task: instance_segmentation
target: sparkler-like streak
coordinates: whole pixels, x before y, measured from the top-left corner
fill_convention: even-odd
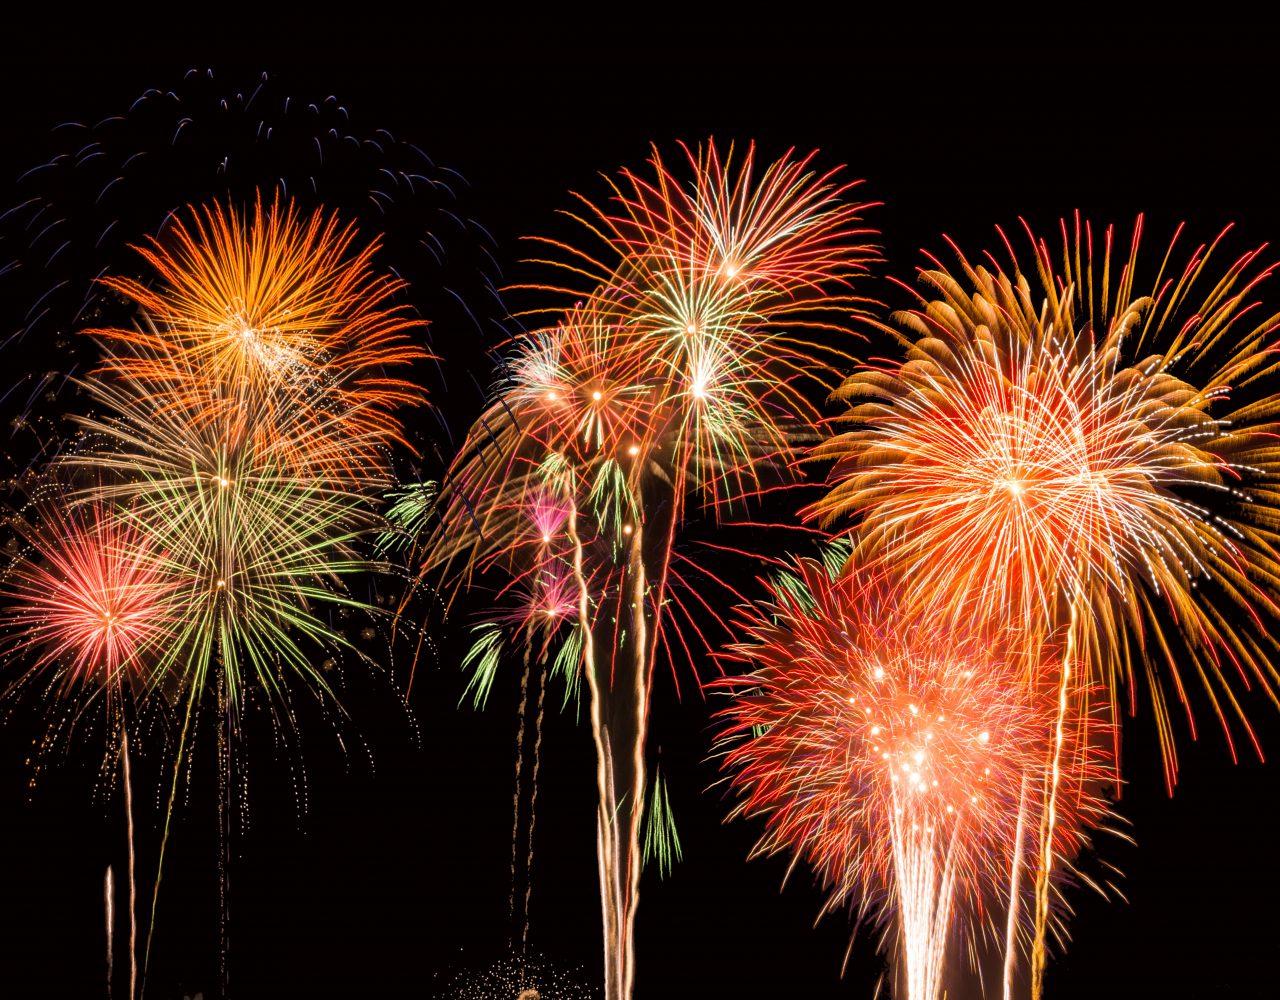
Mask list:
[[[534,838],[537,814],[538,782],[541,759],[541,746],[547,684],[546,670],[540,675],[534,729],[534,741],[530,782],[529,820],[527,830],[527,841],[525,867],[526,876],[524,896],[524,919],[520,949],[522,955],[527,952],[530,923],[530,907],[532,888],[532,876],[534,849]]]
[[[1010,868],[1008,906],[1005,941],[1005,958],[1003,966],[1003,1000],[1013,1000],[1013,980],[1017,954],[1017,933],[1019,925],[1020,889],[1023,844],[1027,811],[1027,788],[1028,776],[1024,775],[1019,797],[1013,855]]]
[[[105,925],[106,933],[106,977],[108,1000],[111,1000],[113,993],[114,941],[114,887],[112,866],[108,865],[106,869],[104,888]]]
[[[600,253],[554,244],[553,251],[571,259],[566,271],[593,283],[586,296],[570,291],[576,303],[556,325],[532,333],[518,348],[497,399],[476,425],[443,485],[440,528],[428,549],[427,569],[445,568],[465,580],[498,571],[517,581],[535,578],[555,564],[570,571],[577,591],[575,628],[569,634],[590,695],[599,794],[598,826],[607,998],[626,1000],[634,985],[634,921],[641,863],[640,828],[645,792],[649,688],[660,649],[690,648],[671,622],[672,548],[693,502],[719,519],[744,508],[767,485],[790,481],[793,463],[817,436],[812,390],[847,355],[807,339],[814,329],[845,331],[846,316],[862,306],[848,291],[870,254],[856,220],[860,206],[843,200],[850,186],[812,172],[810,158],[785,157],[756,174],[753,150],[739,159],[710,147],[688,155],[693,181],[684,182],[655,155],[651,180],[627,173],[609,209],[587,205],[584,221],[604,245]],[[564,517],[549,531],[528,512],[549,499]]]
[[[137,988],[137,950],[136,869],[132,780],[127,730],[122,729],[121,740],[121,753],[123,765],[124,801],[126,812],[128,845],[129,917],[129,956],[130,960],[129,979],[129,999],[134,1000]]]
[[[802,559],[784,579],[775,579],[769,604],[743,612],[744,641],[733,652],[752,672],[723,682],[736,691],[725,736],[724,765],[743,800],[733,814],[765,817],[766,831],[754,853],[790,852],[808,861],[831,891],[827,910],[846,901],[860,913],[894,925],[903,991],[910,1000],[937,1000],[951,955],[982,940],[984,923],[997,920],[1010,869],[1018,870],[1027,833],[1022,822],[1028,799],[1038,787],[1056,706],[1018,680],[1025,661],[1025,640],[1009,627],[964,629],[943,615],[913,612],[897,589],[873,573],[851,573],[836,579],[819,563]],[[1088,715],[1073,711],[1063,736],[1072,768],[1064,770],[1055,848],[1064,859],[1076,854],[1088,828],[1106,813],[1091,787],[1102,763]],[[1010,921],[1019,919],[1011,899]]]
[[[1239,258],[1211,283],[1207,277],[1220,240],[1194,250],[1180,271],[1166,252],[1149,295],[1135,294],[1141,219],[1124,257],[1113,263],[1113,232],[1107,229],[1096,261],[1091,227],[1077,219],[1071,232],[1064,223],[1060,255],[1032,236],[1036,273],[1024,276],[1010,248],[1011,267],[975,265],[961,255],[955,277],[940,265],[921,274],[931,297],[896,318],[907,360],[863,367],[840,389],[852,428],[819,448],[819,455],[836,460],[833,489],[811,510],[824,519],[858,518],[858,560],[893,564],[903,575],[909,602],[967,616],[971,603],[1078,652],[1080,670],[1065,662],[1051,670],[1064,712],[1081,686],[1103,684],[1116,720],[1123,688],[1135,710],[1140,664],[1154,704],[1170,791],[1177,777],[1168,685],[1196,733],[1187,679],[1197,678],[1235,753],[1233,723],[1258,747],[1236,687],[1257,685],[1276,701],[1280,678],[1270,660],[1262,615],[1276,613],[1274,594],[1280,581],[1273,480],[1280,468],[1273,442],[1280,399],[1267,386],[1275,370],[1271,347],[1277,317],[1258,315],[1253,293],[1274,268],[1258,268],[1256,251]],[[1033,958],[1033,993],[1042,992],[1060,753],[1055,741],[1046,755]],[[1038,681],[1033,661],[1026,680]]]

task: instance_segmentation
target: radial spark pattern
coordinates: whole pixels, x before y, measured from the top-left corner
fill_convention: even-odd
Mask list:
[[[743,798],[735,812],[765,818],[766,831],[756,849],[762,855],[785,851],[808,861],[831,891],[828,907],[844,903],[891,926],[903,960],[904,994],[914,1000],[938,997],[945,957],[994,934],[1000,912],[1029,889],[1030,879],[1018,883],[1017,871],[1035,860],[1031,845],[1044,799],[1044,762],[1051,744],[1056,704],[1018,681],[1025,640],[1012,630],[960,630],[945,616],[912,614],[893,587],[876,577],[833,576],[818,562],[803,560],[772,583],[773,601],[747,611],[741,625],[747,640],[734,649],[750,672],[726,682],[737,694],[727,716],[724,765]],[[1106,811],[1095,790],[1102,753],[1087,712],[1072,712],[1067,730],[1055,852],[1068,860],[1079,850],[1087,827]]]
[[[1143,670],[1157,709],[1170,783],[1175,775],[1169,693],[1191,711],[1186,678],[1197,677],[1226,729],[1233,714],[1251,737],[1236,683],[1276,692],[1277,674],[1259,644],[1258,616],[1272,612],[1280,572],[1274,527],[1280,520],[1280,451],[1273,445],[1280,400],[1268,387],[1275,368],[1270,351],[1275,317],[1258,316],[1251,297],[1270,270],[1255,267],[1256,253],[1241,257],[1210,283],[1205,277],[1217,246],[1196,249],[1179,271],[1168,253],[1148,296],[1134,294],[1140,224],[1124,261],[1112,262],[1112,232],[1097,263],[1089,228],[1078,225],[1056,262],[1045,242],[1034,242],[1036,275],[960,262],[956,276],[940,267],[921,274],[933,297],[897,317],[908,359],[864,367],[841,387],[850,428],[819,450],[837,462],[832,490],[812,510],[826,520],[859,519],[859,559],[891,562],[909,583],[909,596],[918,606],[965,608],[976,601],[990,616],[1014,615],[1026,632],[1059,635],[1071,622],[1090,674],[1116,693]]]

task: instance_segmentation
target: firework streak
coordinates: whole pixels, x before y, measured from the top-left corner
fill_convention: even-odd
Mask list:
[[[525,336],[514,348],[496,399],[475,426],[442,487],[440,528],[430,546],[426,566],[469,580],[495,573],[506,579],[500,591],[517,605],[508,616],[483,623],[469,662],[477,700],[487,693],[504,645],[527,635],[552,662],[573,689],[585,678],[597,755],[599,853],[605,939],[606,996],[612,1000],[630,997],[635,973],[632,942],[641,859],[639,841],[646,786],[645,747],[650,686],[659,656],[689,655],[691,642],[703,643],[693,612],[711,606],[697,590],[685,589],[673,547],[692,501],[716,518],[728,518],[768,487],[790,481],[794,462],[817,435],[811,396],[845,355],[806,340],[813,331],[839,331],[860,304],[847,290],[869,256],[856,215],[861,206],[841,201],[849,186],[811,172],[810,159],[783,158],[756,175],[753,152],[739,159],[710,148],[687,155],[693,183],[684,183],[655,155],[653,180],[626,174],[610,210],[587,205],[586,225],[605,242],[599,255],[556,244],[553,249],[571,260],[570,274],[596,283],[586,294],[544,285],[540,289],[571,293],[576,304],[556,323]]]

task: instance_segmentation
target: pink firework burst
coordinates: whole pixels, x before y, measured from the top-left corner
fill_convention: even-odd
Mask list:
[[[32,652],[36,657],[28,672],[57,666],[68,685],[95,682],[109,688],[143,676],[147,653],[172,631],[168,603],[177,586],[162,571],[163,562],[139,529],[107,506],[96,502],[68,508],[51,501],[36,504],[36,523],[19,528],[29,548],[4,581],[5,610],[0,619],[11,655]]]

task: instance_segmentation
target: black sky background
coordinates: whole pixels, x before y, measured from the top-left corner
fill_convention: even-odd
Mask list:
[[[192,65],[235,79],[265,70],[297,94],[336,95],[366,122],[384,125],[467,177],[466,206],[493,236],[507,281],[522,280],[520,236],[554,232],[572,189],[603,197],[599,173],[643,166],[650,141],[674,156],[676,140],[756,140],[768,158],[795,146],[866,180],[861,197],[885,203],[867,214],[885,250],[876,274],[910,280],[923,248],[944,255],[943,232],[971,251],[996,248],[995,223],[1012,230],[1021,215],[1046,235],[1073,209],[1127,231],[1136,212],[1145,212],[1148,254],[1155,255],[1182,219],[1198,242],[1235,222],[1234,252],[1280,237],[1276,144],[1278,86],[1257,26],[1214,7],[1214,19],[1124,22],[1102,17],[1030,24],[988,15],[934,22],[913,8],[825,23],[812,8],[778,9],[747,25],[745,7],[707,14],[599,8],[596,22],[490,12],[418,15],[410,22],[370,10],[368,25],[290,17],[163,34],[103,25],[14,28],[0,63],[4,107],[0,186],[30,166],[54,124],[121,111],[146,87],[171,85]],[[441,996],[454,975],[500,958],[506,946],[516,688],[512,670],[484,713],[455,708],[464,686],[457,665],[468,619],[458,616],[441,626],[439,656],[418,670],[409,721],[383,687],[352,693],[351,717],[368,748],[343,752],[326,731],[305,733],[307,810],[299,816],[287,768],[265,763],[251,793],[252,828],[236,838],[230,872],[230,983],[233,996]],[[1250,997],[1274,995],[1280,873],[1275,822],[1280,776],[1248,755],[1235,766],[1203,705],[1199,742],[1182,739],[1182,775],[1174,798],[1165,795],[1150,711],[1143,703],[1124,731],[1126,787],[1119,809],[1139,846],[1101,837],[1100,854],[1123,871],[1124,902],[1073,890],[1072,946],[1049,967],[1051,997]],[[758,827],[721,821],[728,810],[709,755],[712,708],[688,685],[679,704],[664,686],[654,718],[686,857],[667,881],[645,874],[638,919],[639,997],[870,997],[882,968],[871,931],[860,931],[843,979],[840,967],[853,925],[842,912],[811,926],[823,897],[800,867],[781,891],[786,859],[745,862]],[[105,864],[124,865],[119,798],[91,797],[100,761],[83,747],[29,788],[28,747],[43,731],[38,720],[9,717],[0,739],[0,992],[19,997],[103,997],[102,877]],[[551,712],[543,747],[532,904],[531,946],[591,984],[600,979],[592,746],[585,726]],[[217,993],[215,842],[199,784],[174,821],[147,996]],[[435,328],[433,342],[455,391],[441,400],[453,428],[463,430],[488,371],[450,371],[449,331]],[[147,893],[162,812],[153,792],[141,792],[139,851]],[[1280,749],[1280,712],[1257,695],[1246,701],[1269,757]],[[873,293],[899,306],[904,294],[877,280]],[[138,780],[159,784],[159,770],[142,765]],[[1278,285],[1263,291],[1273,309],[1280,305]]]

